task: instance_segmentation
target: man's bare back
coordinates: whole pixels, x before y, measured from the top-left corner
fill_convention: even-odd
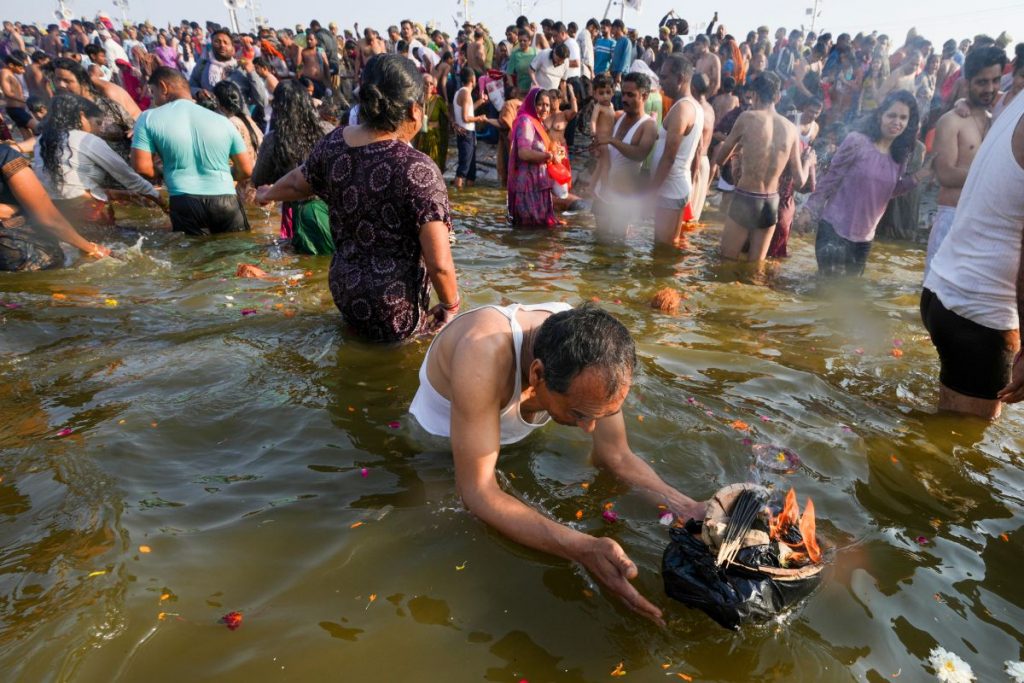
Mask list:
[[[798,142],[798,131],[794,124],[773,110],[747,110],[737,120],[734,132],[738,136],[737,145],[742,147],[743,153],[741,157],[740,174],[737,187],[742,190],[759,193],[774,193],[778,191],[779,179],[793,155]]]
[[[719,57],[715,53],[708,52],[699,58],[696,65],[696,71],[702,74],[707,78],[709,86],[708,94],[713,97],[717,92],[721,83],[721,62]]]
[[[740,105],[740,101],[738,97],[731,93],[722,93],[712,98],[712,105],[714,112],[714,119],[719,120],[728,113]]]

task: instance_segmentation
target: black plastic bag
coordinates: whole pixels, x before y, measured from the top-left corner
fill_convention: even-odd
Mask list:
[[[667,595],[692,608],[700,609],[725,628],[738,630],[743,623],[770,619],[810,595],[820,583],[820,573],[794,578],[771,576],[757,569],[757,566],[778,564],[770,545],[744,547],[737,555],[735,562],[719,569],[716,565],[714,556],[700,537],[702,523],[690,520],[684,528],[674,528],[670,530],[671,541],[663,554],[662,573]]]

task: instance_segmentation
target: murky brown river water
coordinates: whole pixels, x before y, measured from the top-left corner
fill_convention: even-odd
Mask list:
[[[812,242],[802,237],[766,286],[754,286],[740,268],[717,262],[715,225],[692,237],[693,250],[682,255],[652,254],[649,228],[636,231],[624,248],[598,245],[583,220],[565,232],[515,234],[503,225],[503,195],[483,188],[454,196],[458,241],[453,250],[468,303],[600,300],[636,334],[642,370],[626,406],[632,446],[678,489],[704,499],[723,484],[752,477],[752,442],[784,445],[801,454],[801,470],[764,479],[814,497],[821,536],[834,550],[827,580],[806,604],[783,621],[732,633],[664,596],[659,570],[667,535],[655,508],[587,466],[588,436],[553,424],[503,454],[499,464],[505,488],[568,525],[616,538],[640,566],[639,589],[667,611],[669,629],[662,631],[608,600],[576,567],[506,541],[465,512],[454,494],[451,456],[416,445],[405,415],[426,343],[383,348],[361,344],[344,333],[326,287],[327,259],[283,255],[271,245],[276,216],[251,235],[200,239],[150,232],[139,256],[54,272],[0,277],[0,545],[0,679],[7,681],[604,681],[620,661],[630,681],[660,681],[677,672],[699,681],[927,681],[927,652],[937,644],[962,655],[982,681],[1004,680],[1003,662],[1024,656],[1022,410],[1014,407],[994,426],[933,414],[937,360],[917,317],[922,250],[876,244],[865,279],[822,291],[815,282]],[[685,291],[687,312],[672,318],[647,308],[652,293],[667,284]],[[278,275],[312,274],[289,285],[233,278],[240,262],[253,262]],[[605,502],[613,502],[621,520],[611,526],[600,517]],[[217,622],[230,610],[244,615],[237,631]]]

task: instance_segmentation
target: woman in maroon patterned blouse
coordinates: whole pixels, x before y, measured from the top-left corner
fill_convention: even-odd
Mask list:
[[[335,249],[328,279],[332,296],[345,321],[366,339],[379,342],[392,342],[438,330],[458,312],[460,301],[449,241],[451,223],[447,191],[440,172],[430,158],[408,145],[422,127],[424,83],[411,61],[400,55],[376,55],[363,67],[359,97],[360,125],[337,129],[317,143],[304,164],[270,186],[261,187],[256,195],[260,202],[304,200],[315,193],[328,204]],[[428,309],[431,283],[438,290],[439,305]]]

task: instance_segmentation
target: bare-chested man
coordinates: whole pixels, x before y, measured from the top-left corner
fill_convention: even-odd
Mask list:
[[[4,58],[4,63],[0,70],[0,90],[3,96],[7,113],[24,136],[32,137],[37,126],[37,122],[27,109],[27,97],[23,89],[19,76],[25,75],[27,57],[23,51],[14,50]]]
[[[808,170],[801,161],[798,129],[793,123],[775,111],[775,105],[779,98],[780,79],[773,73],[765,73],[758,76],[751,85],[754,97],[753,107],[740,115],[729,135],[716,152],[715,166],[720,166],[727,162],[737,147],[742,147],[740,174],[726,220],[721,241],[721,255],[727,259],[738,259],[745,244],[749,242],[748,261],[759,262],[765,259],[777,221],[779,200],[778,189],[780,176],[788,166],[798,188],[807,182]]]
[[[319,42],[316,34],[311,32],[306,35],[307,46],[301,52],[301,65],[297,76],[309,78],[314,83],[314,90],[313,97],[322,98],[330,84],[330,70],[328,60],[323,50],[319,48]]]
[[[38,98],[47,104],[53,96],[52,85],[46,71],[51,59],[46,53],[40,50],[35,52],[31,57],[31,63],[27,66],[25,74],[25,81],[29,96]]]
[[[691,93],[704,110],[703,128],[700,145],[696,159],[696,172],[693,186],[694,190],[690,201],[691,209],[691,219],[696,222],[701,218],[710,183],[710,158],[708,154],[710,149],[716,121],[716,112],[707,98],[709,87],[706,77],[702,74],[694,74],[691,83]]]
[[[898,69],[892,71],[883,83],[877,95],[879,101],[883,100],[888,93],[898,90],[906,90],[912,93],[915,92],[916,77],[924,64],[924,60],[919,51],[914,50]]]
[[[965,60],[963,71],[968,88],[964,103],[969,113],[965,118],[957,109],[947,112],[938,121],[933,145],[935,174],[940,187],[937,199],[937,210],[933,221],[928,243],[925,271],[927,277],[933,257],[948,234],[953,223],[956,207],[972,161],[991,124],[990,107],[998,95],[1000,79],[1007,60],[1005,52],[997,47],[987,47],[972,51]]]
[[[708,94],[711,98],[717,93],[721,85],[721,61],[718,56],[709,50],[709,40],[705,34],[698,34],[695,39],[694,44],[695,52],[697,56],[696,71],[702,74],[707,78],[709,86]]]
[[[715,120],[721,120],[727,113],[740,106],[740,102],[739,97],[735,94],[736,82],[730,75],[722,79],[722,84],[721,89],[718,94],[710,98]]]
[[[484,33],[481,29],[476,28],[473,33],[473,37],[466,47],[467,65],[475,71],[478,75],[482,75],[487,68],[485,64],[486,58],[486,48],[484,38]]]
[[[387,47],[385,42],[374,29],[368,27],[363,30],[363,37],[357,41],[357,50],[355,64],[355,70],[356,74],[361,73],[363,67],[370,58],[377,54],[382,54],[387,52]],[[358,36],[358,23],[356,26]]]
[[[540,512],[499,486],[495,472],[502,446],[516,443],[551,420],[593,434],[592,463],[667,508],[681,519],[701,518],[705,507],[668,485],[629,447],[623,410],[635,370],[635,345],[627,329],[604,310],[590,304],[574,309],[564,303],[488,306],[458,316],[433,340],[420,371],[421,383],[409,409],[412,416],[429,434],[449,440],[454,462],[455,487],[466,507],[477,517],[517,543],[582,564],[600,584],[639,614],[662,624],[661,612],[629,583],[639,572],[617,541],[580,532]]]

